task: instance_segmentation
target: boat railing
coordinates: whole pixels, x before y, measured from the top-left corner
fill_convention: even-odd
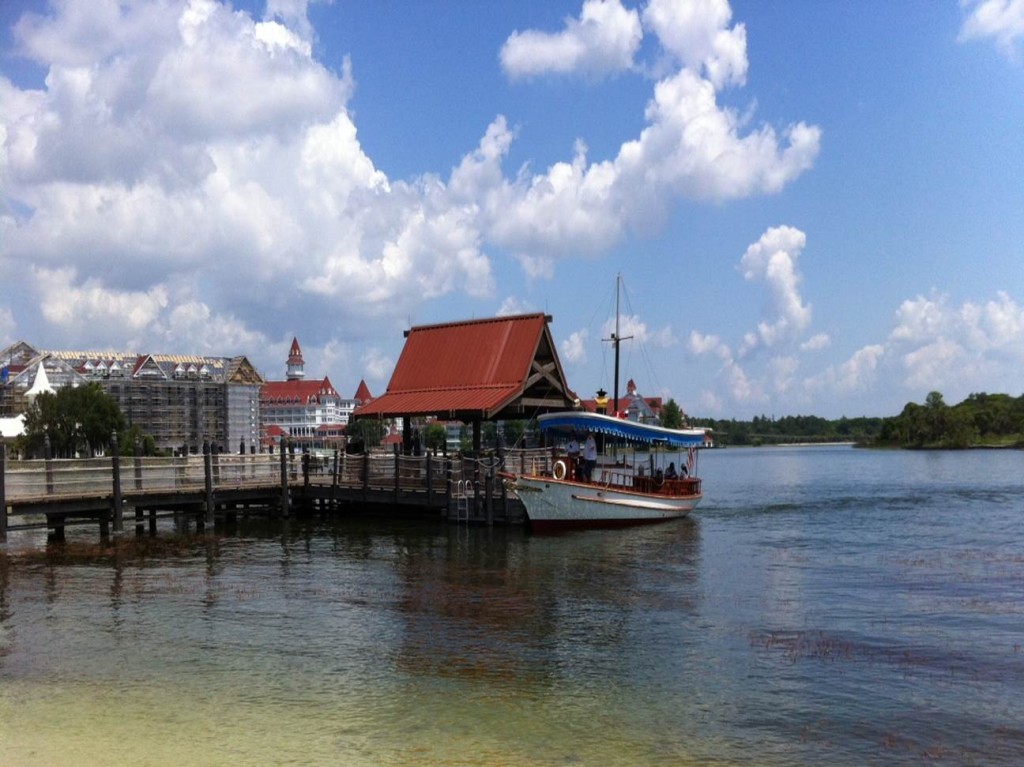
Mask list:
[[[634,488],[642,492],[673,496],[699,495],[701,491],[701,481],[698,477],[670,479],[657,476],[646,475],[634,477]]]

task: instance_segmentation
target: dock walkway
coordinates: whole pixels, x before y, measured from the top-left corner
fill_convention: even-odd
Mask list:
[[[46,528],[53,537],[62,538],[67,525],[98,524],[100,536],[123,532],[126,518],[140,532],[147,526],[155,532],[158,518],[170,516],[194,522],[199,529],[242,514],[280,516],[303,513],[394,516],[413,513],[458,522],[497,524],[522,524],[526,514],[517,498],[509,497],[495,471],[502,465],[519,469],[549,466],[551,454],[543,450],[513,451],[479,458],[430,454],[414,457],[386,451],[318,456],[286,450],[273,454],[208,453],[177,457],[106,457],[85,459],[11,460],[0,451],[0,541],[6,540],[10,531]]]

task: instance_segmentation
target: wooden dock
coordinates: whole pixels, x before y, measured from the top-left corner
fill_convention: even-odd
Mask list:
[[[509,451],[499,456],[466,457],[431,454],[411,456],[377,450],[363,455],[336,451],[326,457],[286,450],[273,454],[232,454],[211,452],[183,457],[111,457],[63,460],[11,460],[0,447],[0,542],[12,531],[46,528],[53,538],[63,538],[66,526],[97,525],[101,537],[122,533],[129,524],[139,532],[156,530],[158,518],[171,517],[201,529],[245,515],[282,516],[313,514],[349,516],[415,516],[478,524],[524,524],[526,514],[518,499],[508,496],[496,470],[502,465],[519,468],[547,465],[551,454],[544,451]]]

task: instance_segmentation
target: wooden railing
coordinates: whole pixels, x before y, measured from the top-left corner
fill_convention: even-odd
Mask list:
[[[84,459],[13,460],[6,458],[0,445],[0,539],[6,536],[8,511],[78,501],[100,502],[109,499],[117,530],[124,502],[145,506],[147,498],[204,493],[208,519],[212,521],[213,507],[219,495],[231,490],[264,489],[270,497],[276,491],[286,514],[292,487],[318,486],[322,495],[325,487],[362,491],[364,500],[372,490],[378,502],[407,502],[410,495],[423,494],[434,503],[450,504],[456,487],[475,501],[486,494],[486,502],[504,493],[499,471],[538,473],[551,470],[550,450],[512,450],[478,457],[448,456],[430,453],[419,456],[406,456],[393,451],[375,450],[367,454],[313,455],[286,450],[282,453],[240,454],[218,453],[177,457],[112,456]]]

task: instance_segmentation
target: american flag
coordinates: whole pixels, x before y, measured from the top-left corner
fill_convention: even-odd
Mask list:
[[[687,453],[687,467],[688,473],[692,475],[695,467],[696,455],[696,448],[690,446]]]

